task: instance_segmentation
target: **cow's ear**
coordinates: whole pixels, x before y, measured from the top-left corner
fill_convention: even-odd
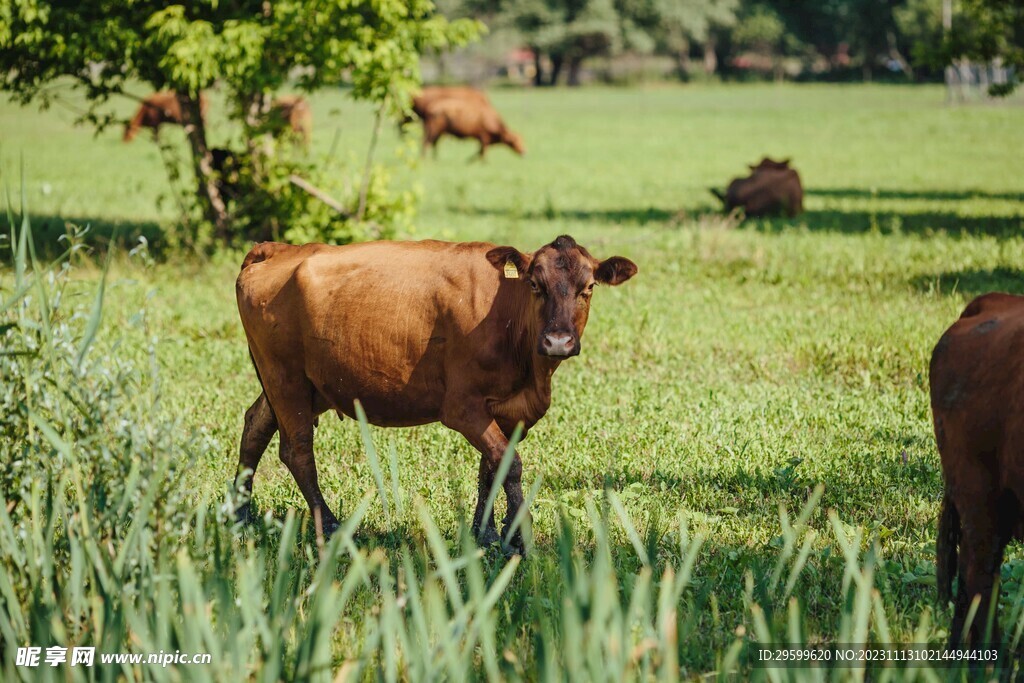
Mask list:
[[[599,282],[610,285],[618,285],[632,278],[638,271],[637,267],[631,260],[618,256],[613,256],[600,263],[595,273],[595,279]]]
[[[522,278],[528,269],[531,259],[531,255],[522,253],[513,247],[509,246],[499,246],[487,252],[486,256],[489,262],[496,268],[503,271],[506,278],[511,279]]]

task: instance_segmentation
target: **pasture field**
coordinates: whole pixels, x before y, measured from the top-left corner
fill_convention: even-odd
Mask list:
[[[524,91],[494,90],[492,100],[529,149],[521,160],[505,147],[491,148],[486,163],[467,163],[476,145],[444,138],[437,159],[416,160],[418,132],[405,141],[385,129],[380,153],[410,160],[395,181],[416,187],[422,199],[412,238],[484,240],[531,250],[567,232],[600,258],[623,254],[640,266],[636,279],[596,293],[582,352],[555,373],[553,407],[522,445],[525,487],[542,477],[532,510],[535,547],[496,603],[504,675],[540,678],[534,635],[563,598],[567,550],[558,520],[568,521],[583,566],[602,542],[588,525],[588,503],[613,489],[640,536],[634,540],[613,509],[607,543],[625,602],[645,561],[634,545],[640,541],[656,579],[680,545],[680,526],[703,540],[681,612],[678,660],[686,678],[718,670],[724,651],[753,627],[748,572],[757,591],[783,553],[779,508],[794,516],[822,484],[821,497],[807,524],[816,532],[793,578],[804,641],[833,640],[845,627],[844,552],[836,534],[863,530],[862,552],[873,557],[873,586],[892,641],[944,641],[950,612],[933,601],[935,524],[942,484],[927,395],[927,359],[936,340],[973,296],[994,289],[1024,294],[1024,110],[1020,97],[998,105],[944,106],[942,89],[932,87],[751,85]],[[124,336],[115,352],[159,370],[159,410],[207,438],[184,480],[195,501],[221,496],[233,474],[243,411],[259,392],[235,309],[233,282],[242,253],[224,251],[208,259],[165,253],[152,262],[138,256],[114,258],[101,333]],[[16,198],[23,155],[26,202],[36,231],[53,235],[68,221],[159,239],[174,210],[155,206],[166,180],[155,146],[144,136],[126,146],[114,130],[98,135],[70,125],[71,113],[57,108],[43,113],[0,104],[0,180]],[[475,504],[477,455],[460,436],[436,425],[404,430],[370,430],[384,459],[393,445],[405,507],[390,520],[375,496],[353,538],[359,547],[391,553],[428,543],[414,500],[421,499],[453,554],[459,550],[459,530]],[[707,187],[722,186],[764,155],[791,157],[804,182],[806,213],[798,218],[735,223],[721,218]],[[356,424],[323,416],[315,439],[321,486],[341,519],[377,486]],[[313,97],[316,126],[312,153],[359,164],[369,137],[371,113],[333,91]],[[276,438],[255,479],[255,505],[279,520],[306,507],[289,473],[276,457]],[[375,599],[368,594],[347,609],[332,645],[335,669],[354,654],[352,640]],[[1003,569],[1003,621],[1024,584],[1024,552],[1011,544]],[[92,291],[100,266],[83,258],[72,291]],[[771,622],[785,624],[787,601],[776,596],[761,603]],[[504,566],[500,556],[487,556],[495,574]]]

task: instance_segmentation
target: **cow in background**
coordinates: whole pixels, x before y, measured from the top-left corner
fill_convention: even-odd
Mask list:
[[[737,208],[742,208],[747,217],[759,217],[777,215],[796,216],[803,212],[803,193],[802,184],[798,172],[790,166],[790,159],[776,161],[765,156],[758,164],[749,166],[751,173],[747,177],[734,179],[723,194],[715,188],[710,191],[723,202],[724,208],[728,213]]]
[[[288,130],[295,134],[305,147],[311,143],[313,123],[312,111],[307,100],[299,95],[285,95],[274,99],[268,114],[268,123],[271,128],[277,131]]]
[[[473,102],[487,106],[492,106],[485,93],[479,89],[469,86],[427,86],[412,98],[412,110],[421,120],[425,120],[432,106],[439,101],[452,99]]]
[[[437,143],[440,137],[446,134],[463,139],[476,139],[480,145],[478,159],[484,159],[487,147],[496,144],[505,144],[521,156],[526,154],[525,146],[520,136],[507,127],[498,113],[490,105],[476,101],[460,99],[442,99],[431,104],[423,121],[424,133],[422,150],[425,155],[427,147],[432,147],[436,157]]]
[[[161,91],[152,94],[142,100],[134,117],[126,124],[122,142],[131,142],[142,128],[150,128],[156,136],[161,125],[168,124],[183,125],[183,116],[177,93],[170,91]],[[207,112],[208,102],[205,94],[200,93],[200,108],[201,116],[205,119]]]

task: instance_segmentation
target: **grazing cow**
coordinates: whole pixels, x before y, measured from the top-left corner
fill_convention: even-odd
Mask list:
[[[289,95],[273,99],[268,117],[269,124],[276,130],[288,129],[298,136],[304,146],[308,146],[311,140],[313,123],[312,112],[306,99],[298,95]]]
[[[453,99],[473,102],[488,106],[492,106],[485,93],[475,88],[468,86],[429,86],[423,88],[421,92],[412,98],[412,109],[421,120],[425,120],[430,109],[434,103],[448,99]]]
[[[263,392],[246,412],[240,450],[239,479],[251,495],[251,478],[272,435],[281,430],[281,457],[296,480],[314,516],[328,533],[338,525],[319,488],[313,453],[313,429],[319,415],[329,410],[352,417],[357,398],[371,423],[382,426],[409,426],[438,422],[460,433],[481,453],[474,531],[486,544],[498,540],[493,518],[482,520],[485,503],[498,466],[518,422],[528,431],[546,412],[551,402],[551,376],[564,359],[578,354],[595,284],[620,285],[638,272],[633,262],[618,256],[599,262],[567,235],[527,254],[512,247],[484,243],[410,242],[372,242],[345,246],[258,244],[246,255],[236,285],[237,301],[250,352]],[[521,459],[516,455],[503,485],[509,508],[504,520],[506,530],[523,503]],[[522,538],[517,533],[511,545],[522,553]],[[238,511],[243,520],[250,514],[248,501]]]
[[[432,103],[423,122],[424,127],[423,154],[428,147],[433,147],[435,155],[439,138],[446,133],[455,137],[465,139],[471,138],[479,141],[480,147],[478,158],[482,160],[489,145],[504,144],[510,147],[519,155],[525,155],[525,147],[519,135],[508,129],[497,112],[490,105],[462,99],[444,99]]]
[[[176,93],[172,91],[159,91],[143,99],[134,117],[126,124],[122,142],[131,142],[142,128],[150,128],[156,135],[161,125],[165,123],[183,125],[183,117],[179,101]],[[200,93],[200,108],[201,116],[206,117],[208,103],[205,94]]]
[[[799,175],[796,170],[789,167],[789,159],[779,162],[766,157],[755,166],[749,166],[751,173],[748,177],[734,179],[729,185],[724,195],[715,188],[710,191],[723,202],[725,210],[729,212],[738,207],[742,207],[747,217],[757,217],[784,214],[793,218],[803,212],[803,191]]]
[[[981,601],[970,630],[971,644],[979,644],[986,626],[993,586],[997,583],[1005,547],[1012,538],[1024,540],[1024,418],[1019,410],[1024,397],[1024,364],[1021,350],[1024,339],[1024,297],[993,293],[975,298],[939,340],[933,352],[930,365],[930,393],[935,433],[945,484],[936,545],[938,594],[944,605],[950,600],[953,577],[960,574],[950,635],[950,645],[959,644],[972,599]],[[992,642],[998,642],[997,634],[993,633]]]

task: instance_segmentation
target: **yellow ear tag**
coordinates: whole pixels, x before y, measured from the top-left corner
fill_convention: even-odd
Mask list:
[[[511,259],[506,261],[503,272],[506,279],[519,279],[519,273],[515,264],[514,264]]]

